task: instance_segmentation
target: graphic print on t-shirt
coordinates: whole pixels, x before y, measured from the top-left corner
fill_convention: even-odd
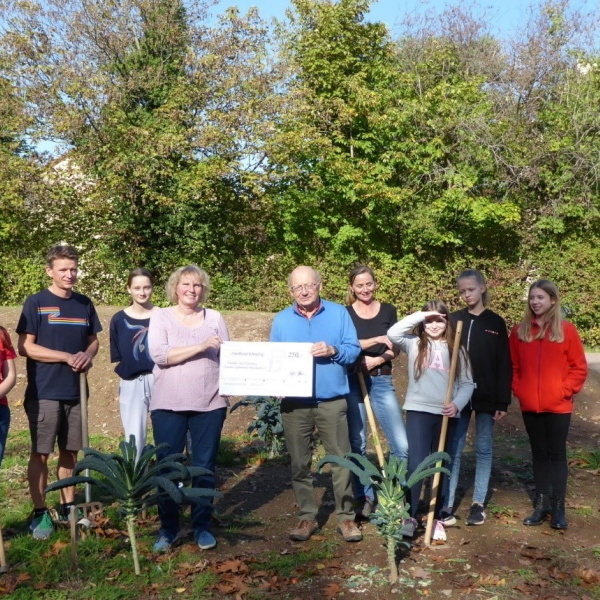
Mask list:
[[[125,318],[124,321],[125,326],[130,330],[139,330],[134,335],[132,339],[133,349],[133,355],[136,360],[139,360],[143,356],[151,360],[148,349],[147,344],[148,326],[132,324]]]
[[[60,307],[38,307],[38,315],[48,315],[48,324],[53,325],[71,325],[88,327],[88,320],[84,318],[66,317],[60,317]]]
[[[443,371],[448,371],[448,368],[444,366],[443,353],[441,349],[433,349],[430,353],[430,359],[428,368]]]

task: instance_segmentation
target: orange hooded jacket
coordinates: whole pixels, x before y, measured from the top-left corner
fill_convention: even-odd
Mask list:
[[[563,320],[564,342],[550,342],[548,332],[543,339],[524,342],[518,338],[518,325],[513,328],[510,335],[510,347],[513,370],[512,383],[513,394],[519,399],[522,411],[538,413],[547,412],[564,414],[573,412],[573,396],[581,390],[587,376],[587,363],[582,343],[574,325]],[[533,336],[539,331],[539,327],[534,321],[532,329]]]

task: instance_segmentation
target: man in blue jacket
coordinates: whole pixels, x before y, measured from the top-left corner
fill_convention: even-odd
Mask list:
[[[346,367],[355,362],[360,352],[356,331],[347,310],[341,305],[321,299],[322,282],[319,273],[307,266],[299,266],[289,275],[288,284],[294,303],[276,315],[272,325],[270,340],[276,342],[312,342],[311,354],[314,358],[313,394],[311,398],[282,398],[281,409],[286,444],[291,457],[292,485],[299,509],[300,524],[290,532],[290,540],[306,541],[320,528],[316,520],[318,507],[313,489],[311,439],[315,426],[327,454],[341,456],[350,452],[345,395],[349,392]],[[350,473],[347,469],[332,464],[332,477],[339,531],[347,542],[361,541],[362,535],[354,522],[353,500]]]

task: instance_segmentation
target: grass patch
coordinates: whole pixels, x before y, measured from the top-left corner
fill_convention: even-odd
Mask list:
[[[330,541],[319,546],[311,548],[307,550],[302,550],[296,553],[284,554],[273,552],[269,552],[265,555],[260,556],[251,566],[251,571],[273,571],[283,577],[291,577],[297,574],[300,570],[304,576],[311,576],[311,571],[306,568],[315,562],[334,558],[336,544]],[[314,573],[318,570],[315,564]]]
[[[239,459],[238,442],[237,438],[226,437],[222,437],[219,448],[216,461],[218,466],[230,467],[240,463]]]
[[[487,506],[487,510],[495,517],[517,518],[518,516],[517,511],[511,507],[502,505],[496,505],[491,503]]]
[[[600,449],[596,448],[592,449],[575,448],[568,451],[568,457],[569,465],[572,466],[594,471],[600,470]]]
[[[198,574],[193,582],[193,586],[192,590],[194,597],[206,597],[207,594],[211,595],[209,591],[212,586],[219,582],[219,576],[212,571],[205,571]]]
[[[242,533],[249,528],[264,525],[263,521],[251,514],[237,516],[226,521],[226,527],[225,531],[229,534],[234,535]]]
[[[272,458],[265,444],[256,436],[245,432],[235,436],[225,436],[221,438],[221,442],[217,458],[217,465],[223,467],[241,466],[244,467],[262,464],[266,462],[275,463],[289,463],[289,457],[286,452]]]

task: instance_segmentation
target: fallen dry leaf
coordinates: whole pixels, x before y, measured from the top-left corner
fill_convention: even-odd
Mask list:
[[[118,578],[121,574],[121,570],[113,570],[106,576],[105,580],[110,581],[111,581]]]
[[[219,563],[215,569],[218,573],[224,573],[228,572],[235,573],[248,573],[249,569],[248,565],[242,561],[238,559],[234,559]]]
[[[69,542],[65,542],[57,540],[49,549],[43,556],[45,557],[49,557],[58,555],[65,548],[69,546]]]
[[[335,597],[340,594],[342,590],[341,586],[336,583],[329,583],[323,590],[323,597],[327,600]]]
[[[563,580],[568,579],[570,578],[570,574],[563,571],[561,571],[555,567],[551,569],[550,570],[548,574],[553,578],[559,580]]]
[[[600,583],[600,573],[592,568],[583,568],[579,567],[574,570],[573,575],[583,580],[584,582],[589,584]]]
[[[444,563],[448,561],[450,559],[447,557],[445,557],[437,555],[434,555],[430,557],[431,562],[436,563]]]
[[[51,585],[47,582],[38,582],[32,585],[33,589],[39,590],[48,589],[50,586]]]
[[[506,580],[496,575],[487,575],[485,576],[481,576],[479,580],[480,585],[489,586],[506,586]]]
[[[414,567],[416,568],[412,569],[411,568],[412,574],[415,578],[422,579],[428,579],[430,578],[430,574],[424,569],[420,567]]]
[[[537,560],[550,560],[550,557],[547,552],[538,548],[531,546],[527,546],[522,548],[520,554],[523,556]]]

